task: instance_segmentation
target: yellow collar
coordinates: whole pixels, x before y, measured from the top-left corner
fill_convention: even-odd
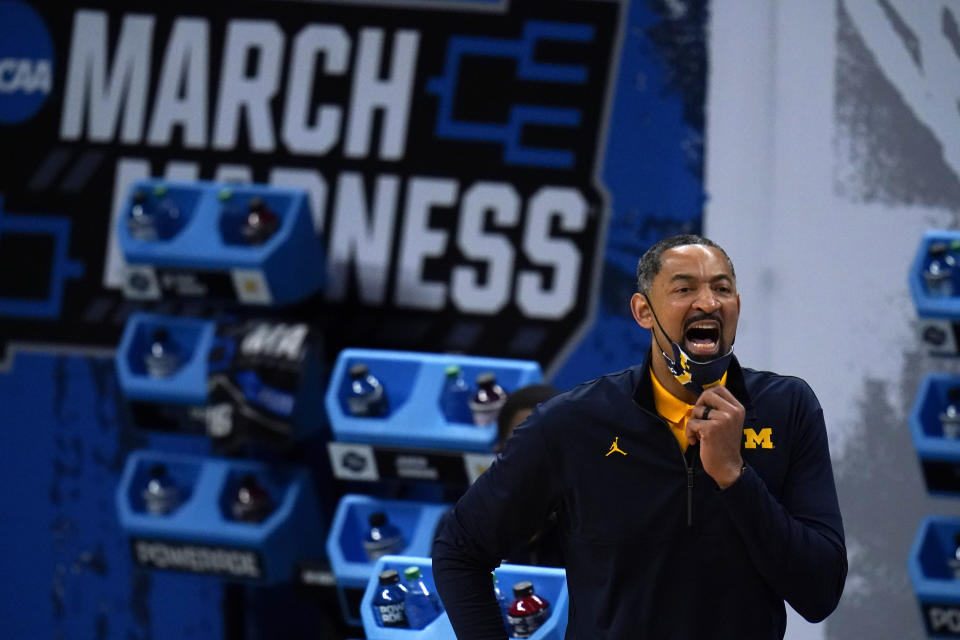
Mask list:
[[[693,406],[676,397],[662,385],[651,368],[650,375],[652,382],[653,394],[656,411],[669,422],[676,424],[680,422],[686,417]],[[727,377],[726,371],[718,384],[725,385]]]

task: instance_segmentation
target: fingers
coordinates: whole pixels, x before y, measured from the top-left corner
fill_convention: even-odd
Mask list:
[[[730,412],[736,413],[738,409],[742,409],[742,405],[725,386],[719,385],[705,390],[698,398],[694,407],[710,407],[711,411],[718,410],[729,413]],[[694,416],[701,419],[707,419],[702,417],[703,408],[694,411]]]
[[[745,413],[743,406],[733,395],[729,390],[722,386],[717,386],[706,390],[699,396],[688,417],[685,429],[685,434],[689,443],[694,444],[700,443],[704,436],[709,436],[715,429],[720,429],[724,432],[731,428],[723,425],[742,425]]]

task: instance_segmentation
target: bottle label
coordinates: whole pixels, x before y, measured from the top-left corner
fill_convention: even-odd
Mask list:
[[[397,603],[389,603],[376,605],[376,610],[384,627],[402,627],[407,626],[407,622],[404,609],[404,605],[401,601]]]
[[[350,396],[348,399],[348,405],[351,413],[356,416],[375,416],[380,415],[383,411],[382,405],[384,393],[383,387],[379,386],[372,389],[368,393],[358,396]]]
[[[397,552],[402,549],[403,541],[401,537],[397,536],[395,537],[385,538],[379,541],[363,540],[363,546],[366,554],[371,562],[384,555],[392,554]]]
[[[507,620],[512,632],[512,636],[516,638],[528,638],[547,620],[549,613],[547,607],[523,616],[508,615]]]
[[[486,402],[482,403],[472,399],[469,401],[468,405],[473,417],[475,426],[486,426],[496,421],[502,408],[506,401],[505,396],[492,402]]]

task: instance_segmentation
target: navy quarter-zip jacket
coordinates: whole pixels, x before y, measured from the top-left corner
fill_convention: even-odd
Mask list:
[[[738,480],[724,491],[701,469],[698,446],[688,447],[686,456],[653,405],[649,353],[644,364],[585,383],[546,402],[516,431],[506,450],[466,493],[438,528],[433,550],[433,570],[439,593],[459,640],[502,640],[506,637],[488,575],[513,548],[536,532],[552,510],[559,510],[569,594],[567,639],[726,640],[782,640],[786,627],[785,600],[810,622],[822,620],[834,610],[842,593],[847,571],[845,544],[822,411],[813,392],[802,379],[742,368],[734,358],[725,385],[746,409],[742,455],[747,466]]]

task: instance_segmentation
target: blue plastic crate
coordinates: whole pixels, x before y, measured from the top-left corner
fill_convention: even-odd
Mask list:
[[[457,640],[446,612],[442,612],[435,620],[421,630],[379,626],[375,620],[372,603],[379,585],[379,574],[386,569],[394,569],[401,573],[407,567],[418,566],[429,589],[435,590],[432,569],[432,561],[428,558],[409,556],[384,556],[378,560],[366,588],[361,605],[361,614],[365,633],[368,640],[402,640],[406,638],[421,640]],[[504,564],[495,571],[501,590],[510,598],[512,594],[512,585],[519,581],[528,580],[533,582],[536,592],[550,603],[551,614],[546,622],[531,636],[529,640],[562,640],[566,629],[568,606],[568,596],[564,569]]]
[[[955,557],[956,544],[953,539],[960,533],[960,518],[930,516],[923,520],[912,544],[908,561],[908,570],[920,609],[923,622],[929,638],[960,638],[960,578],[956,577],[948,561]]]
[[[447,504],[396,500],[383,500],[364,495],[349,494],[342,497],[335,512],[326,543],[327,554],[337,585],[344,617],[351,624],[360,625],[359,612],[350,606],[351,599],[346,596],[346,590],[364,591],[375,564],[367,558],[362,542],[369,527],[368,520],[371,514],[378,511],[384,512],[391,523],[397,526],[404,538],[405,544],[399,554],[426,557],[430,554],[435,529],[442,515],[451,507]]]
[[[115,497],[115,503],[121,527],[130,539],[135,562],[150,568],[186,571],[251,583],[276,583],[292,580],[297,563],[304,559],[323,557],[325,533],[320,519],[316,493],[307,469],[264,464],[252,461],[200,457],[141,450],[128,456]],[[255,523],[235,521],[230,516],[230,498],[241,476],[253,473],[271,497],[274,508],[263,521]],[[181,493],[181,505],[169,513],[160,515],[147,510],[142,496],[151,468],[161,463]]]
[[[960,320],[960,231],[940,230],[930,230],[923,235],[911,266],[908,279],[909,287],[918,315],[922,318],[939,318],[953,320]],[[953,280],[954,296],[941,296],[931,295],[923,278],[923,273],[929,263],[928,252],[931,245],[936,242],[945,242],[948,246],[957,242],[956,252],[957,266],[958,271]]]
[[[128,400],[138,400],[180,405],[204,405],[207,398],[207,358],[214,338],[215,326],[212,321],[147,313],[134,313],[128,319],[115,356],[115,363],[120,387],[123,394]],[[173,374],[165,377],[155,377],[148,375],[144,362],[153,334],[158,328],[168,331],[169,339],[183,356],[183,363]]]
[[[345,349],[338,356],[325,397],[325,404],[336,441],[476,452],[491,452],[497,440],[496,423],[480,427],[462,422],[451,422],[446,419],[440,405],[447,365],[459,365],[467,382],[471,384],[478,374],[489,371],[496,375],[498,383],[509,393],[517,388],[540,382],[543,377],[539,364],[533,361],[441,354],[363,349]],[[356,417],[350,413],[346,398],[350,383],[349,368],[358,362],[368,365],[370,373],[381,381],[388,397],[389,411],[384,417]]]
[[[146,179],[134,182],[128,191],[118,218],[117,235],[125,259],[131,267],[123,292],[129,297],[143,299],[170,297],[216,298],[229,291],[229,298],[245,304],[266,305],[291,303],[314,295],[324,284],[325,262],[323,247],[314,229],[308,198],[304,190],[257,184],[239,185],[201,181],[183,182]],[[182,222],[169,238],[145,239],[135,237],[126,222],[136,193],[146,193],[152,202],[165,198],[176,204]],[[254,197],[260,197],[280,221],[276,230],[263,244],[244,244],[223,222],[242,218],[247,203]],[[190,286],[177,285],[178,278],[187,278]]]
[[[318,347],[311,338],[307,325],[263,320],[214,321],[146,313],[134,313],[129,317],[115,357],[119,383],[131,423],[144,428],[207,434],[226,447],[228,438],[235,447],[248,440],[285,443],[308,436],[325,427],[322,396],[315,391],[322,386],[323,375]],[[167,341],[182,357],[181,365],[171,375],[157,376],[149,374],[145,360],[155,333],[159,328],[167,332]],[[259,347],[245,346],[250,337]],[[210,424],[221,425],[221,434]],[[300,336],[299,340],[289,338],[293,334]]]
[[[942,373],[935,373],[926,375],[921,384],[909,416],[909,425],[914,446],[920,462],[927,490],[933,495],[955,496],[960,495],[960,439],[945,438],[938,416],[947,403],[947,389],[954,386],[960,386],[960,376]]]

